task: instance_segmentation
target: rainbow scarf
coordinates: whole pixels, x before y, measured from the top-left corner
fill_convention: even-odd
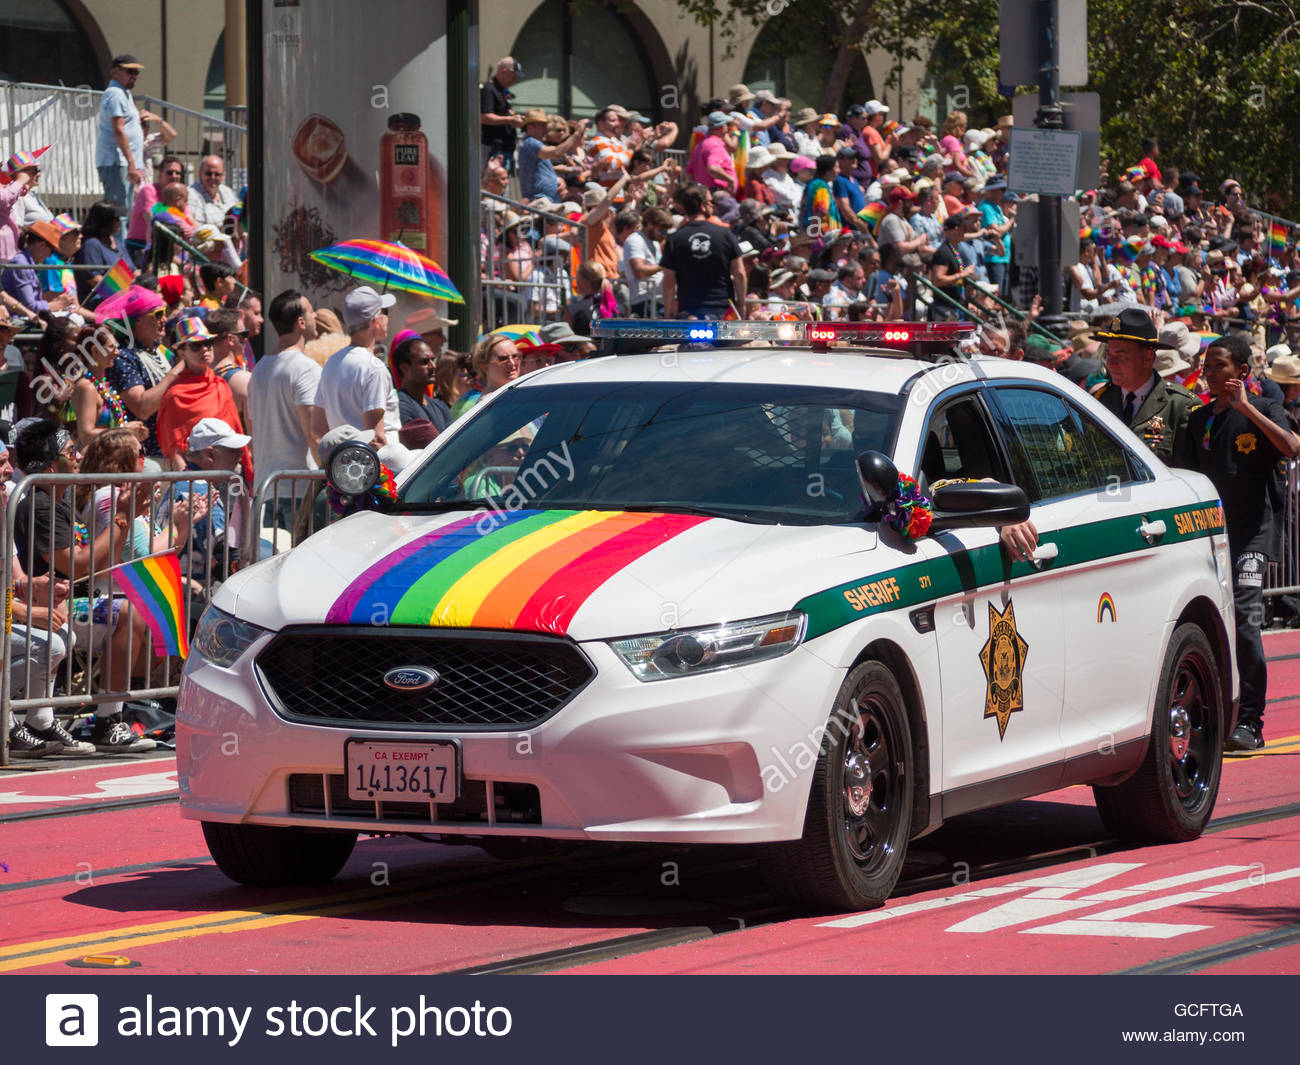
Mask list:
[[[858,217],[867,223],[873,235],[880,220],[888,213],[888,207],[885,203],[878,201],[868,204],[857,213]]]
[[[178,207],[170,206],[160,203],[155,203],[151,209],[151,218],[156,221],[160,221],[167,224],[172,224],[176,222],[184,222],[189,224],[190,220],[186,212]]]
[[[126,563],[113,569],[114,580],[147,624],[153,636],[155,656],[174,655],[187,658],[189,649],[179,556],[169,553]]]
[[[1275,221],[1271,223],[1269,233],[1269,243],[1273,252],[1280,254],[1284,252],[1286,248],[1288,235],[1288,230],[1286,226],[1279,222]]]
[[[607,581],[658,546],[710,519],[701,516],[616,511],[524,510],[510,512],[480,510],[408,542],[378,561],[353,581],[329,610],[325,621],[334,624],[372,624],[380,617],[388,624],[515,630],[564,635],[578,610]]]
[[[113,294],[124,291],[130,286],[136,275],[124,255],[106,272],[92,293],[91,298],[97,301],[104,299]]]

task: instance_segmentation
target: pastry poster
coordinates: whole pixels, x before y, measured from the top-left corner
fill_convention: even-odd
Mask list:
[[[298,288],[318,306],[339,307],[344,293],[359,282],[309,259],[310,253],[339,241],[358,238],[397,240],[445,265],[446,101],[446,7],[441,0],[264,0],[264,10],[264,251],[266,299],[288,287]],[[397,311],[430,305],[428,299],[406,297]]]

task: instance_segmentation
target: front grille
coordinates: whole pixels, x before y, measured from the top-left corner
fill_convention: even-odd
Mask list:
[[[473,633],[452,630],[384,628],[352,629],[323,626],[285,630],[258,656],[257,667],[274,707],[284,719],[303,723],[377,729],[397,727],[425,730],[506,730],[537,725],[571,700],[595,676],[595,669],[574,643],[558,638],[523,634]],[[438,671],[438,683],[424,692],[402,693],[386,687],[383,678],[389,670],[417,665]]]
[[[358,800],[349,798],[343,774],[328,774],[329,797],[328,814],[334,817],[356,820],[400,821],[428,825],[451,824],[541,824],[539,791],[536,786],[523,783],[496,781],[492,783],[493,817],[488,817],[488,791],[486,781],[463,780],[461,793],[454,802],[435,804],[436,817],[432,816],[430,803],[384,802],[378,805],[372,800]],[[312,815],[326,815],[325,775],[298,773],[289,776],[289,805],[291,812]]]

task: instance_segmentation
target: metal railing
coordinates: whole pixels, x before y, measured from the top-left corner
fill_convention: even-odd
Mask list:
[[[1287,596],[1294,597],[1300,594],[1300,461],[1290,460],[1286,466],[1285,491],[1282,518],[1282,556],[1278,561],[1269,563],[1266,570],[1263,595],[1267,597]]]
[[[43,624],[12,625],[12,600],[6,602],[6,638],[0,642],[0,766],[7,766],[10,715],[43,707],[79,714],[100,703],[175,696],[179,685],[180,660],[156,654],[151,629],[115,590],[112,572],[126,561],[168,553],[181,557],[181,621],[191,630],[216,587],[236,568],[248,496],[238,472],[215,471],[116,474],[35,474],[12,485],[0,530],[0,577],[6,590],[14,587],[14,556],[25,562],[27,606],[46,615]],[[53,576],[68,583],[70,596],[58,595],[54,581],[32,581],[32,570],[48,566]],[[74,498],[62,528],[53,504],[70,492]],[[177,504],[184,500],[183,514],[205,511],[200,519],[177,521]],[[84,532],[77,529],[76,512],[85,512]],[[16,533],[18,518],[25,517],[25,537]],[[116,514],[126,519],[125,530],[115,525]],[[59,565],[58,556],[67,548],[66,565]],[[107,488],[107,501],[94,497]],[[106,503],[109,518],[99,516]],[[116,635],[125,623],[125,639]],[[89,498],[77,501],[78,489]],[[102,545],[107,529],[115,530]],[[55,610],[67,614],[61,622]]]
[[[245,538],[246,550],[243,557],[245,564],[256,560],[252,555],[252,547],[260,542],[260,556],[273,555],[296,546],[320,529],[337,519],[324,497],[325,473],[322,469],[310,470],[275,471],[260,482],[255,492],[253,505],[248,515],[249,526]],[[259,527],[265,535],[259,537]]]
[[[485,191],[481,193],[483,200],[500,204],[500,210],[483,209],[481,213],[484,254],[482,262],[483,331],[488,332],[503,325],[552,321],[563,318],[565,306],[573,291],[571,252],[561,249],[546,253],[532,243],[533,235],[555,236],[581,249],[581,260],[588,258],[588,227],[558,215]],[[498,221],[507,210],[527,220],[521,227],[529,234],[529,255],[512,258],[505,250]],[[512,262],[528,266],[527,279],[513,280],[506,276],[506,266]],[[555,227],[548,234],[547,226]]]
[[[21,82],[0,82],[0,120],[3,124],[3,152],[6,157],[18,151],[54,145],[43,159],[38,195],[53,208],[82,216],[90,205],[104,197],[103,188],[95,162],[102,88],[54,86]],[[238,192],[247,179],[247,139],[245,127],[144,95],[136,97],[137,105],[156,114],[175,128],[176,138],[145,151],[155,165],[164,154],[177,154],[187,165],[186,184],[196,179],[199,159],[208,154],[220,155],[226,165],[226,183]],[[161,130],[150,128],[145,137]]]

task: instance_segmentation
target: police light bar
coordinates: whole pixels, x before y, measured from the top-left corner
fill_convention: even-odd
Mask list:
[[[701,321],[662,319],[609,319],[592,322],[592,334],[597,338],[651,341],[666,344],[711,344],[719,342],[739,343],[761,341],[794,346],[804,344],[821,351],[835,344],[894,348],[905,350],[929,347],[949,348],[975,336],[978,327],[972,322],[931,323],[927,322],[816,322],[784,321]]]
[[[801,343],[806,341],[805,323],[793,321],[702,321],[663,319],[610,319],[592,322],[592,335],[599,338],[658,341],[662,343],[696,343],[766,341],[777,343]]]
[[[906,348],[919,344],[955,345],[974,336],[978,327],[972,322],[937,323],[922,322],[824,322],[807,324],[806,340],[812,347],[822,347],[838,343],[861,345],[897,346]]]

